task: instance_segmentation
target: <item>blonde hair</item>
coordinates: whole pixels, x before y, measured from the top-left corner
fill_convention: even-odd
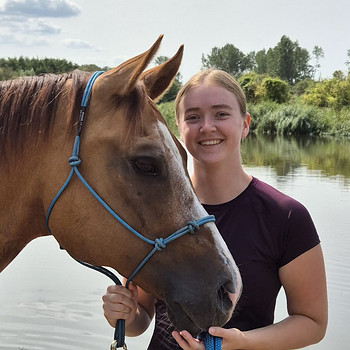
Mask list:
[[[246,98],[244,93],[240,86],[237,82],[230,74],[226,72],[221,70],[211,69],[205,69],[196,74],[185,83],[179,91],[175,100],[175,112],[176,122],[179,123],[179,106],[184,96],[188,90],[194,87],[201,85],[214,85],[222,87],[228,91],[232,92],[236,97],[239,104],[241,113],[244,118],[247,112],[246,109]]]

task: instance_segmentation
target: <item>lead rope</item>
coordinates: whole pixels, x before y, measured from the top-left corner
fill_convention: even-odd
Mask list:
[[[166,238],[157,238],[153,241],[150,240],[139,234],[143,240],[150,241],[155,246],[150,252],[141,262],[135,269],[127,280],[125,286],[127,289],[132,279],[140,270],[145,264],[153,255],[155,253],[165,248],[167,244],[176,239],[188,233],[193,234],[202,225],[206,223],[215,221],[214,216],[210,215],[197,221],[191,221],[184,227],[178,230]],[[111,345],[110,349],[115,350],[121,347],[127,350],[127,346],[125,342],[125,320],[119,319],[116,324],[114,335],[114,340]],[[84,266],[90,268],[103,274],[112,279],[116,285],[123,285],[120,281],[112,272],[105,268],[101,266],[95,266],[80,260],[73,258],[75,260]],[[220,348],[207,348],[206,346],[206,350],[220,350]],[[207,334],[208,339],[213,336]]]
[[[220,350],[221,348],[221,338],[219,337],[215,337],[211,335],[207,332],[203,340],[204,345],[206,350]]]
[[[145,242],[153,245],[154,247],[150,252],[135,269],[126,282],[125,288],[128,288],[129,284],[132,279],[152,256],[156,252],[165,248],[168,243],[188,233],[193,234],[202,225],[209,222],[214,222],[216,218],[212,215],[207,216],[197,221],[191,221],[184,227],[175,232],[166,238],[157,238],[154,240],[150,240],[135,230],[110,208],[85,180],[78,170],[81,161],[79,157],[79,151],[80,137],[86,109],[91,90],[94,83],[98,76],[105,72],[99,71],[93,73],[88,82],[83,95],[77,128],[77,132],[73,148],[72,156],[68,159],[71,170],[66,180],[52,200],[47,210],[45,219],[48,232],[51,234],[49,223],[49,217],[56,202],[68,185],[74,173],[87,189],[110,214],[127,229]],[[125,320],[117,320],[114,335],[114,340],[110,348],[113,350],[120,348],[127,349],[125,341]],[[110,278],[117,285],[122,285],[119,279],[109,270],[101,266],[96,266],[71,257],[84,266],[102,273]],[[205,345],[207,342],[209,347],[214,342],[209,338],[214,338],[208,333],[205,338]],[[206,350],[220,350],[221,346],[217,348],[208,347],[206,346]]]

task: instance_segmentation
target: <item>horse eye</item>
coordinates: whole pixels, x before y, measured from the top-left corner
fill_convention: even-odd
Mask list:
[[[133,161],[133,166],[136,171],[142,175],[147,176],[157,176],[159,172],[157,167],[154,161],[151,159],[141,158],[143,159],[137,159]]]

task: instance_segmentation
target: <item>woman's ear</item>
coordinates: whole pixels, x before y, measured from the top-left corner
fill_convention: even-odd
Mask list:
[[[251,119],[250,115],[247,111],[245,119],[243,120],[243,124],[242,137],[241,137],[242,139],[246,138],[249,132],[249,127]]]

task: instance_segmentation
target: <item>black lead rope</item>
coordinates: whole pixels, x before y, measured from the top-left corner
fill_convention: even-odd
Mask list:
[[[111,345],[110,348],[111,350],[115,350],[119,348],[127,349],[127,346],[125,342],[125,320],[123,319],[118,319],[116,323],[114,334],[114,340]],[[78,262],[84,266],[104,274],[104,275],[108,277],[117,285],[122,285],[122,284],[118,277],[113,273],[107,269],[101,266],[98,266],[92,265],[83,261],[75,259],[76,258],[72,257],[74,260]]]

